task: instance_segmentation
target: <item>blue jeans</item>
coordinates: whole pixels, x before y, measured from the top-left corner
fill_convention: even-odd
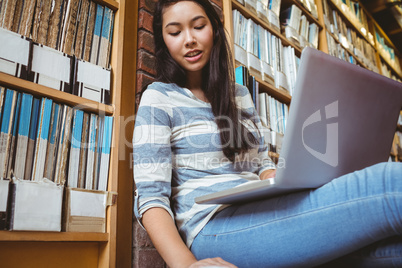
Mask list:
[[[240,267],[311,267],[327,264],[322,267],[370,267],[402,267],[402,163],[382,163],[338,178],[319,188],[245,204],[230,206],[217,213],[196,237],[191,248],[197,259],[219,257]]]

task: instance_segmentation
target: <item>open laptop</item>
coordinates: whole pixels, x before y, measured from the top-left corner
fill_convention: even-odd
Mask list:
[[[250,201],[305,189],[317,188],[336,178],[348,173],[388,160],[396,128],[397,119],[402,106],[402,83],[393,80],[311,48],[305,48],[302,53],[297,80],[289,111],[289,115],[275,179],[246,183],[234,188],[197,197],[194,202],[202,204],[227,204]]]

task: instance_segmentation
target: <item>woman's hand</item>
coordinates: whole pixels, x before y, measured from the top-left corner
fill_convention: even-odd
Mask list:
[[[260,175],[260,179],[263,180],[265,180],[270,178],[274,178],[276,174],[276,170],[274,169],[270,169],[263,171]]]
[[[210,258],[201,260],[196,262],[189,266],[189,268],[208,267],[222,267],[237,268],[237,266],[225,261],[221,258],[219,257],[215,257],[217,258]]]

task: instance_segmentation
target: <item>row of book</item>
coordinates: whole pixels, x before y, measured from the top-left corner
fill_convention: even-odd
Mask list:
[[[376,61],[375,49],[365,38],[361,38],[357,32],[344,21],[337,10],[331,7],[329,0],[323,0],[323,5],[324,19],[327,29],[333,34],[332,38],[329,38],[327,33],[328,49],[330,51],[339,50],[343,51],[340,53],[336,53],[332,52],[331,55],[338,56],[338,58],[340,54],[346,54],[345,52],[336,45],[335,46],[333,41],[342,45],[343,50],[347,50],[347,54],[353,54],[353,55],[363,63],[365,68],[369,69],[375,72],[379,72]],[[348,61],[352,62],[355,60],[351,59]],[[337,39],[328,41],[329,39],[333,39]]]
[[[395,52],[393,48],[388,45],[387,44],[383,36],[376,30],[375,34],[377,43],[377,46],[380,53],[384,58],[388,60],[388,61],[392,66],[393,67],[400,72],[401,72],[400,61],[399,63],[398,57],[395,56]]]
[[[370,33],[369,28],[368,22],[367,15],[364,9],[358,1],[348,0],[330,0],[334,5],[338,7],[338,9],[342,11],[355,27],[357,29],[365,36],[366,36],[371,44],[374,45],[374,39],[372,33]]]
[[[273,85],[278,88],[288,91],[293,95],[293,87],[298,67],[299,59],[295,54],[294,48],[290,47],[284,50],[281,39],[250,19],[246,19],[238,10],[233,9],[233,23],[238,26],[234,33],[234,48],[235,60],[241,65],[246,66],[251,74]]]
[[[280,27],[279,16],[281,4],[281,0],[238,0],[236,1],[240,3],[243,5],[249,10],[267,23],[273,28],[279,31]]]
[[[286,37],[299,47],[303,48],[307,46],[318,48],[318,40],[319,28],[317,24],[308,21],[306,16],[302,14],[302,10],[296,5],[292,5],[281,12],[281,24]]]
[[[35,96],[8,88],[0,87],[1,126],[0,141],[0,178],[15,178],[34,181],[39,181],[46,178],[58,184],[74,188],[81,188],[106,191],[108,182],[109,166],[113,117],[91,114],[64,104],[59,104],[48,98]]]
[[[280,153],[281,141],[285,133],[289,107],[285,104],[277,100],[265,92],[260,92],[260,86],[258,81],[252,76],[247,68],[243,66],[240,66],[236,68],[235,78],[236,76],[236,83],[246,86],[249,90],[251,96],[257,112],[263,126],[265,139],[267,143],[270,147],[270,151]]]
[[[0,71],[10,75],[58,90],[73,94],[93,101],[110,104],[111,90],[111,70],[66,54],[52,48],[36,43],[29,39],[6,29],[0,28]]]
[[[29,38],[38,43],[55,49],[84,60],[101,66],[105,68],[109,68],[111,46],[112,42],[114,19],[114,12],[108,7],[95,2],[91,0],[4,0],[0,2],[0,27],[13,31]]]

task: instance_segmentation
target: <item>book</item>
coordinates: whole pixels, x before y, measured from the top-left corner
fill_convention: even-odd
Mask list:
[[[48,144],[47,148],[45,164],[44,177],[50,180],[54,179],[55,162],[57,150],[57,142],[59,138],[60,134],[60,129],[61,117],[62,113],[61,111],[62,105],[53,102],[52,113],[51,122],[50,124]]]
[[[9,161],[10,148],[12,136],[12,127],[17,99],[17,92],[10,89],[6,89],[3,108],[1,124],[0,139],[0,178],[7,178],[8,159]]]
[[[19,179],[24,179],[26,159],[27,155],[30,123],[31,119],[32,106],[33,102],[33,95],[26,93],[22,93],[21,105],[20,116],[18,127],[16,151],[15,156],[15,161],[13,167],[14,176]]]
[[[82,134],[81,138],[80,155],[79,163],[78,168],[78,180],[77,187],[80,188],[85,188],[85,179],[86,169],[87,157],[88,141],[89,125],[89,121],[90,117],[88,113],[84,113],[83,117]]]
[[[98,127],[97,131],[96,144],[94,160],[94,169],[93,174],[94,172],[93,181],[93,189],[98,190],[99,182],[100,161],[101,155],[102,146],[102,142],[104,130],[103,131],[104,125],[104,117],[102,116],[98,116]]]
[[[49,23],[48,31],[47,35],[46,46],[56,49],[57,45],[57,42],[60,28],[62,16],[62,13],[65,1],[61,0],[53,0],[52,4],[52,8],[50,12]]]
[[[68,54],[69,55],[73,55],[74,53],[74,42],[76,34],[77,24],[76,26],[79,9],[81,2],[81,0],[69,0],[68,3],[64,24],[64,27],[62,28],[61,39],[61,51]]]
[[[88,14],[90,2],[90,0],[82,0],[80,7],[79,12],[77,19],[77,29],[76,36],[74,44],[74,54],[77,58],[82,59],[83,57],[83,47],[85,43],[85,33],[87,25]]]
[[[12,133],[10,147],[10,151],[8,159],[7,170],[7,175],[6,177],[11,179],[12,177],[16,148],[16,144],[18,132],[18,123],[20,118],[19,115],[20,111],[22,94],[18,93],[15,109],[12,128]]]
[[[47,40],[48,31],[49,27],[49,23],[52,5],[53,0],[41,0],[41,5],[39,10],[40,14],[36,15],[34,15],[39,17],[37,21],[38,25],[36,28],[36,40],[34,37],[33,40],[41,44],[46,44]]]
[[[31,181],[40,181],[43,179],[47,148],[49,136],[49,131],[51,118],[52,106],[53,100],[46,98],[42,98],[41,100],[36,137],[35,148],[33,163]]]
[[[30,37],[30,35],[35,9],[36,0],[24,0],[23,8],[18,29],[18,33],[24,36]]]
[[[78,169],[80,158],[80,152],[82,135],[83,119],[83,111],[74,109],[73,116],[73,121],[71,138],[70,149],[69,162],[68,173],[67,186],[73,188],[78,188],[78,174],[79,170]]]
[[[85,189],[91,190],[95,188],[93,188],[94,168],[95,157],[96,145],[96,141],[98,129],[98,115],[94,114],[91,114],[89,120],[89,127],[87,151],[87,160],[85,176]]]
[[[113,11],[111,15],[111,20],[110,33],[108,43],[107,55],[106,64],[105,68],[110,68],[111,51],[113,40],[114,21],[114,19],[115,15]]]
[[[94,30],[92,40],[91,51],[90,58],[90,62],[94,64],[98,64],[98,57],[102,28],[104,15],[104,11],[105,7],[100,4],[97,4],[96,13],[96,17]]]
[[[83,48],[83,52],[82,59],[88,62],[90,61],[92,43],[94,30],[96,17],[96,7],[97,7],[95,2],[91,1],[89,5],[89,9],[88,13],[86,29],[85,30],[85,35]]]
[[[12,26],[13,22],[14,14],[15,9],[17,0],[8,0],[3,3],[5,6],[4,12],[3,14],[1,27],[6,29],[8,30],[12,30]]]
[[[13,22],[11,29],[14,32],[18,33],[20,23],[22,15],[24,2],[23,0],[17,0],[14,13]],[[5,2],[5,0],[1,1],[0,2],[0,10],[3,2]],[[1,15],[0,13],[0,17],[1,19]]]
[[[67,178],[67,173],[66,175],[67,170],[68,158],[69,144],[71,132],[71,125],[73,113],[73,109],[67,105],[63,105],[63,114],[60,127],[60,135],[59,140],[57,146],[57,155],[55,169],[55,173],[53,181],[60,185],[64,185]]]
[[[104,119],[103,132],[102,139],[102,143],[100,155],[100,164],[99,177],[98,188],[96,189],[103,191],[107,191],[109,172],[110,155],[111,151],[111,147],[113,124],[113,117],[109,116],[105,116]]]
[[[107,60],[108,58],[109,42],[110,38],[112,21],[111,21],[113,17],[113,10],[105,6],[104,11],[104,16],[102,24],[102,28],[100,40],[98,56],[97,63],[102,67],[107,68],[108,64]]]

